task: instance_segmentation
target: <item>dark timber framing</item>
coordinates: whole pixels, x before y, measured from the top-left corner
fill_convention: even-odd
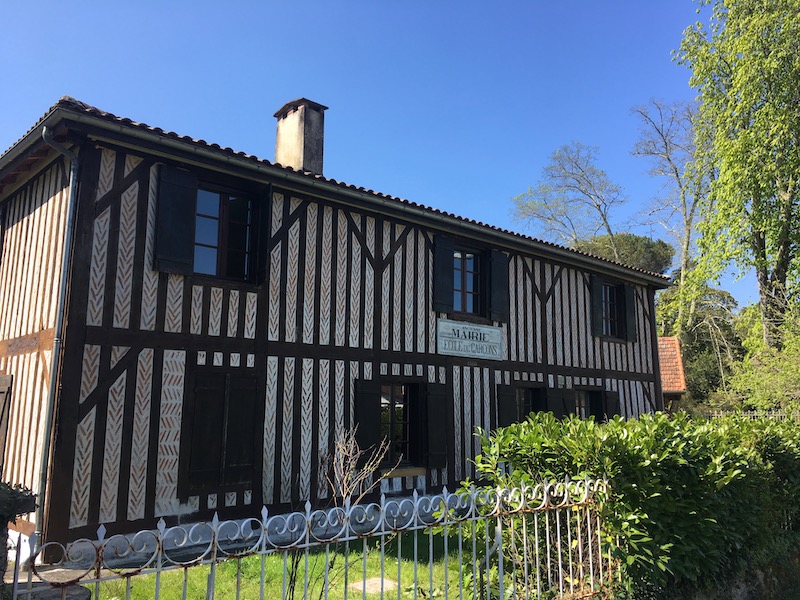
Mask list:
[[[265,503],[273,512],[310,500],[319,506],[332,501],[323,466],[337,434],[375,415],[362,401],[383,384],[413,383],[419,394],[419,413],[436,422],[436,437],[419,429],[422,455],[412,474],[396,473],[401,489],[436,490],[476,475],[471,460],[478,450],[474,427],[490,429],[509,419],[508,401],[519,390],[535,388],[558,415],[575,409],[574,390],[602,391],[605,411],[630,416],[661,408],[654,310],[654,290],[667,285],[663,278],[444,214],[437,211],[126,122],[70,101],[62,101],[43,119],[79,150],[82,164],[64,346],[45,529],[46,539],[62,541],[93,536],[99,523],[105,523],[109,535],[151,527],[162,517],[170,524],[212,517],[233,518],[254,514]],[[165,169],[183,170],[202,187],[246,192],[253,205],[252,273],[247,282],[196,274],[182,261],[159,263],[158,236],[168,234],[157,208],[169,201],[158,190]],[[257,399],[254,471],[249,484],[193,489],[186,485],[192,405],[187,398],[199,373],[231,372],[254,378]],[[437,248],[451,248],[447,276],[453,281],[453,248],[473,250],[480,255],[482,306],[477,316],[454,312],[440,288]],[[442,318],[502,331],[503,360],[448,356],[437,352],[437,321]],[[592,281],[597,277],[625,288],[627,340],[594,335]],[[5,168],[39,152],[33,133],[0,159],[0,203],[23,190],[17,181],[3,188]]]

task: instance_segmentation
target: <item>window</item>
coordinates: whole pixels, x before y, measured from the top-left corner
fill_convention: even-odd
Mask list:
[[[592,331],[595,336],[635,342],[637,338],[636,299],[636,291],[633,286],[606,281],[594,274],[591,279]]]
[[[247,280],[250,275],[250,252],[252,232],[252,208],[249,199],[232,194],[199,188],[197,192],[193,267],[195,273]]]
[[[507,322],[509,317],[508,255],[498,250],[481,250],[456,246],[453,240],[444,236],[437,236],[434,244],[433,285],[433,308],[436,312],[455,313],[462,315],[470,315],[488,320]]]
[[[181,459],[184,485],[180,486],[186,492],[234,487],[251,486],[254,479],[256,457],[258,453],[259,438],[256,425],[258,421],[256,379],[252,376],[228,373],[214,368],[197,371],[192,394],[187,394],[184,425],[187,429],[189,444],[183,444]]]
[[[359,447],[368,453],[385,439],[389,440],[389,450],[384,462],[385,466],[394,466],[399,462],[405,466],[441,468],[447,464],[447,442],[444,433],[447,429],[449,403],[445,385],[429,384],[409,379],[384,381],[357,380],[355,387],[355,422]]]
[[[481,301],[482,297],[481,290],[481,258],[480,254],[470,251],[455,249],[453,253],[453,311],[458,312],[481,314]]]
[[[619,337],[619,304],[617,296],[618,288],[608,284],[602,284],[602,327],[604,336]]]
[[[381,385],[381,413],[380,420],[381,438],[389,441],[389,448],[384,461],[392,466],[399,462],[412,464],[417,462],[417,454],[420,448],[419,422],[417,400],[416,386],[400,384]]]
[[[604,420],[605,414],[603,399],[603,392],[599,390],[584,390],[575,390],[575,397],[577,413],[581,418],[585,419],[593,416],[596,422],[600,422]]]
[[[255,188],[242,192],[226,187],[218,187],[219,183],[239,185],[235,180],[199,184],[197,175],[192,172],[162,164],[160,169],[155,237],[154,270],[185,275],[200,274],[245,281],[253,280],[256,218]]]

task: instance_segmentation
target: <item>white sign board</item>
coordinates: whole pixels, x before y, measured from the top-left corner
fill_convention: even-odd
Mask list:
[[[444,319],[437,319],[437,350],[439,354],[491,360],[504,360],[503,331],[501,327],[474,324]]]

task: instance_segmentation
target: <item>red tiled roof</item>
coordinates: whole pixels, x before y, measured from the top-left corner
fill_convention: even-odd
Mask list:
[[[94,107],[69,96],[64,96],[43,115],[35,125],[10,148],[0,155],[0,161],[7,155],[21,142],[34,131],[56,110],[63,109],[99,118],[105,121],[159,135],[169,139],[186,143],[217,153],[222,157],[236,157],[296,174],[343,189],[354,191],[383,200],[394,202],[418,209],[459,222],[478,226],[499,233],[513,236],[521,240],[559,251],[566,251],[572,254],[622,267],[631,271],[656,279],[663,287],[667,287],[669,278],[663,275],[600,257],[581,251],[460,216],[404,199],[350,184],[309,172],[298,170],[225,147],[165,130],[118,116]]]
[[[675,337],[658,337],[658,348],[662,389],[664,393],[682,393],[686,391],[686,386],[685,377],[679,338]]]

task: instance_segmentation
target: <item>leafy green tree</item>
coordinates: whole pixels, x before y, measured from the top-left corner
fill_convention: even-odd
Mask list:
[[[699,22],[686,29],[677,59],[692,70],[690,83],[699,91],[701,102],[696,123],[698,158],[718,174],[712,185],[711,201],[704,206],[701,245],[710,263],[717,268],[733,260],[744,270],[754,268],[757,276],[764,342],[769,347],[781,347],[780,332],[787,296],[797,284],[800,270],[800,192],[798,188],[800,167],[800,0],[696,0],[701,7],[710,6],[711,16],[707,26]]]
[[[574,245],[575,249],[604,258],[618,261],[630,266],[657,273],[665,273],[671,266],[675,252],[674,247],[660,239],[655,240],[648,237],[627,233],[617,233],[613,239],[608,235],[602,235],[583,240],[578,240]]]
[[[548,164],[544,167],[540,181],[526,192],[514,198],[514,214],[517,219],[531,226],[539,236],[573,246],[580,240],[592,237],[602,232],[609,237],[612,253],[615,260],[620,260],[611,223],[611,214],[614,208],[623,204],[626,200],[620,188],[610,180],[606,172],[596,166],[598,148],[577,142],[573,142],[561,147],[553,153]]]

